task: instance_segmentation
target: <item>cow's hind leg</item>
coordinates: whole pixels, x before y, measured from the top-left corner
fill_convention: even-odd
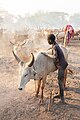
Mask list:
[[[41,84],[41,80],[39,80],[38,83],[38,85],[36,93],[36,97],[38,97],[39,92]]]

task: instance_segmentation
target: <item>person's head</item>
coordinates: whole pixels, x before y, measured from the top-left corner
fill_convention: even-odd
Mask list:
[[[49,34],[47,38],[48,42],[50,45],[55,43],[55,35],[53,34]]]

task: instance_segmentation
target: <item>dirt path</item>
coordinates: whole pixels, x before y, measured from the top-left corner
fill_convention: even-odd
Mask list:
[[[13,59],[12,53],[8,53],[4,55],[5,50],[1,44],[0,47],[1,48],[0,55],[0,120],[80,120],[80,41],[73,41],[69,46],[69,62],[70,66],[74,72],[74,76],[68,75],[66,88],[67,87],[65,98],[65,104],[60,103],[60,99],[55,99],[55,100],[51,108],[51,111],[47,111],[47,106],[49,102],[49,90],[50,82],[53,78],[54,80],[54,88],[55,94],[58,90],[57,75],[56,71],[54,74],[50,74],[47,79],[47,83],[45,87],[44,94],[44,104],[42,105],[39,104],[40,95],[37,99],[35,96],[35,89],[34,82],[33,80],[29,82],[26,86],[25,90],[21,91],[18,90],[18,86],[19,82],[18,77],[19,79],[18,72],[18,65],[15,61],[13,62],[10,61]],[[7,51],[9,52],[8,49]]]

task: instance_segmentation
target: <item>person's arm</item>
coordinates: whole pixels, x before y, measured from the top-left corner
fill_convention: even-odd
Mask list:
[[[49,47],[47,51],[53,48],[52,47],[51,45],[50,49]]]
[[[52,50],[53,48],[53,51],[54,57],[57,58],[57,50],[56,46],[53,46]]]
[[[54,54],[55,58],[54,56],[55,60],[55,64],[57,69],[61,68],[60,67],[59,61],[58,57],[57,50],[58,49],[56,45],[54,48],[55,53]]]
[[[55,58],[54,53],[53,51],[53,55],[52,52],[53,50],[54,52],[53,48],[53,44],[47,51],[48,52],[42,52],[43,54],[48,56],[52,58]]]

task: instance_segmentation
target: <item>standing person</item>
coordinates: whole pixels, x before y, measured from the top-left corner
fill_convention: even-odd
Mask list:
[[[60,92],[60,97],[62,102],[64,102],[64,79],[65,69],[66,69],[68,65],[67,61],[66,61],[63,53],[61,49],[57,43],[56,43],[55,39],[55,35],[53,34],[49,34],[47,39],[49,44],[52,45],[52,55],[54,50],[55,60],[55,64],[58,70],[58,81]]]
[[[68,24],[68,26],[67,24],[64,30],[65,32],[67,45],[70,43],[70,39],[74,36],[74,30],[72,26]]]

